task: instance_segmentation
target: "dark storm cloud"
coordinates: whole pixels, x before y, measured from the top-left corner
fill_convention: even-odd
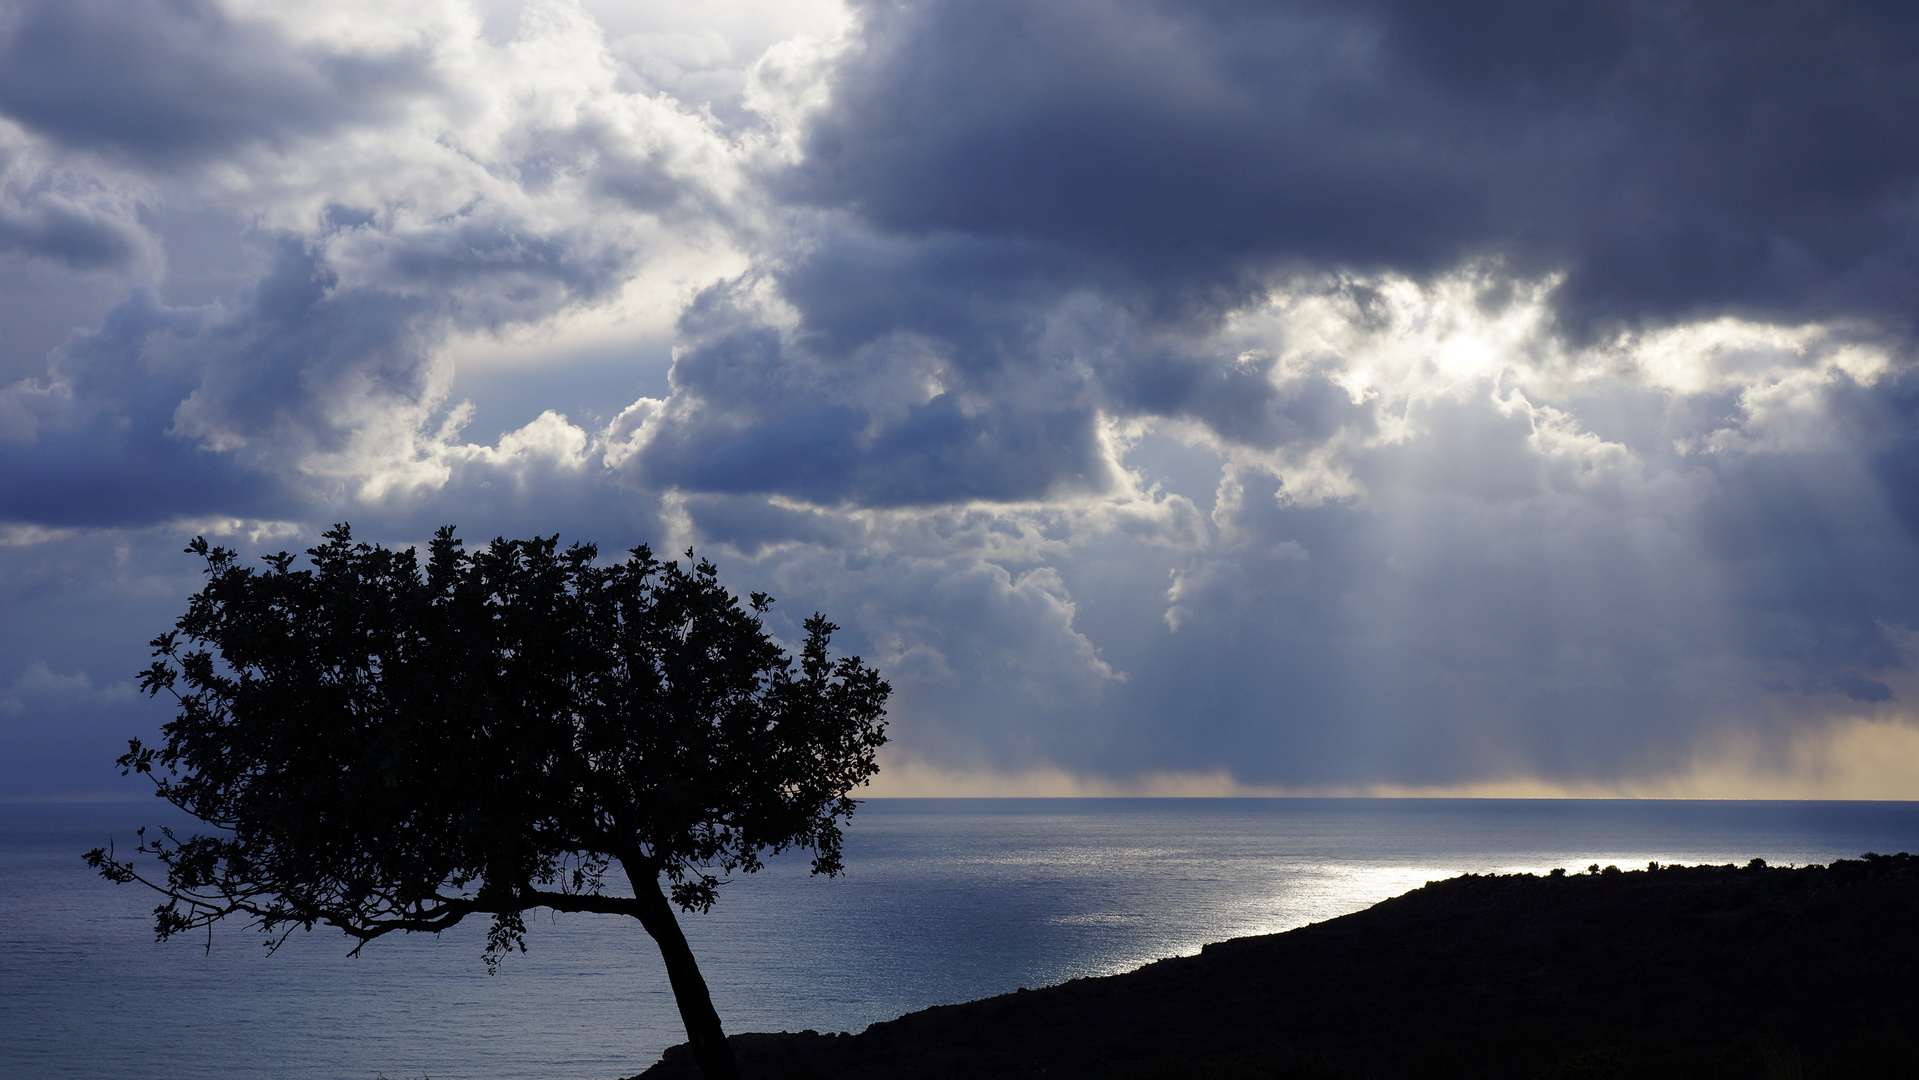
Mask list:
[[[952,344],[954,364],[964,371],[987,374],[1006,365],[1025,363],[1031,339],[1041,329],[1048,309],[1059,302],[1075,283],[1070,267],[1045,247],[958,234],[898,238],[879,235],[834,221],[807,238],[803,254],[779,273],[780,293],[801,311],[803,339],[810,347],[830,355],[846,354],[903,329]]]
[[[1040,249],[943,235],[900,242],[836,221],[807,236],[802,252],[773,273],[781,298],[795,306],[800,322],[788,330],[768,326],[743,282],[713,288],[687,312],[681,328],[687,344],[674,365],[673,386],[683,405],[660,424],[641,462],[651,482],[707,492],[785,494],[820,503],[889,506],[1029,500],[1109,489],[1115,478],[1100,431],[1101,416],[1198,418],[1228,439],[1263,448],[1314,441],[1366,418],[1345,393],[1324,378],[1275,385],[1270,355],[1225,355],[1207,339],[1079,286],[1069,268]]]
[[[1320,403],[1283,407],[1270,379],[1271,357],[1222,357],[1185,333],[1194,327],[1166,326],[1130,306],[1099,298],[1086,281],[1092,262],[1076,263],[1045,245],[944,233],[912,238],[878,236],[852,228],[828,229],[810,238],[803,254],[779,273],[780,293],[802,316],[796,339],[815,355],[844,356],[902,332],[935,344],[955,387],[992,394],[1023,372],[1070,354],[1087,365],[1087,391],[1076,402],[1086,410],[1100,405],[1122,414],[1206,416],[1231,437],[1256,445],[1272,445],[1301,423]]]
[[[53,260],[79,270],[120,267],[151,251],[151,243],[130,214],[122,214],[82,199],[69,198],[42,188],[23,192],[0,191],[0,252],[11,251]],[[6,151],[0,147],[0,177],[7,173]]]
[[[718,492],[759,491],[874,505],[1027,498],[1052,490],[1100,488],[1095,414],[1197,419],[1227,442],[1265,449],[1314,442],[1364,416],[1327,381],[1274,384],[1269,356],[1231,354],[1212,336],[1230,314],[1264,300],[1275,285],[1346,294],[1361,321],[1374,298],[1359,274],[1398,274],[1425,280],[1478,265],[1488,308],[1507,303],[1511,279],[1564,275],[1552,298],[1560,331],[1590,343],[1603,331],[1729,314],[1769,320],[1860,319],[1903,330],[1919,296],[1919,113],[1919,15],[1875,5],[1187,4],[1102,0],[1035,5],[930,2],[865,4],[860,42],[834,76],[832,105],[810,124],[804,160],[771,178],[783,198],[825,211],[767,267],[799,323],[778,335],[744,309],[723,332],[712,309],[694,319],[678,379],[706,410],[678,413],[646,460],[658,481]],[[937,358],[939,391],[899,415],[829,385],[865,377],[904,339]]]
[[[1566,272],[1558,303],[1574,325],[1736,310],[1788,318],[1853,314],[1905,321],[1916,297],[1914,186],[1919,169],[1919,12],[1884,4],[1165,4],[1136,0],[1079,0],[1056,4],[876,2],[865,6],[864,43],[835,82],[835,107],[813,125],[806,158],[782,183],[794,199],[851,209],[876,229],[907,236],[950,234],[1046,249],[1090,286],[1118,289],[1144,306],[1202,312],[1239,303],[1273,274],[1301,267],[1428,274],[1494,256],[1519,273]]]
[[[699,412],[696,423],[664,422],[643,454],[643,466],[649,480],[705,492],[787,494],[817,502],[893,506],[1032,499],[1107,486],[1108,467],[1095,446],[1094,415],[1087,409],[1034,410],[998,401],[969,412],[947,393],[910,406],[882,430],[873,432],[869,414],[841,400],[830,387],[778,385],[754,376],[791,369],[785,358],[761,341],[731,335],[682,355],[674,370],[674,391],[714,410]],[[749,395],[747,382],[756,380],[762,393]],[[711,397],[700,396],[708,388],[720,391]]]
[[[650,481],[713,493],[784,493],[817,502],[892,506],[1033,499],[1108,486],[1110,470],[1096,441],[1096,416],[1086,394],[1084,374],[1069,367],[1049,367],[1016,339],[1020,352],[1003,353],[978,340],[964,355],[951,347],[951,338],[918,334],[896,322],[887,340],[842,327],[807,326],[797,339],[758,324],[732,286],[711,290],[682,322],[692,341],[675,361],[671,385],[685,407],[660,423],[640,462]],[[923,302],[934,324],[966,301],[915,280],[916,291],[901,303]],[[856,273],[843,287],[856,293],[863,283]]]
[[[411,47],[373,54],[336,53],[302,48],[269,23],[236,18],[208,0],[22,0],[0,15],[0,111],[62,144],[104,151],[157,165],[192,165],[246,143],[269,144],[378,116],[427,83],[427,55]]]

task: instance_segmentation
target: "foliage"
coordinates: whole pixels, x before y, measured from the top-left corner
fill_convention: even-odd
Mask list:
[[[532,907],[634,914],[659,938],[659,878],[683,911],[710,908],[725,874],[758,870],[763,852],[810,850],[816,874],[840,871],[841,823],[856,806],[847,792],[874,774],[889,686],[857,657],[829,658],[832,623],[810,617],[796,665],[761,624],[772,599],[755,592],[743,607],[720,583],[711,562],[661,562],[643,545],[618,564],[598,565],[593,545],[503,539],[469,553],[450,527],[438,530],[423,565],[415,553],[356,543],[343,523],[308,552],[310,567],[281,552],[256,569],[200,537],[186,549],[204,560],[207,580],[173,630],[158,637],[143,688],[174,693],[180,708],[157,748],[132,740],[121,769],[153,776],[162,797],[216,827],[209,835],[143,837],[139,849],[166,869],[160,882],[104,849],[88,860],[114,881],[143,881],[168,895],[155,914],[160,938],[242,915],[282,942],[290,930],[331,924],[365,943],[393,931],[442,931],[475,912],[491,916],[488,964],[523,941],[523,911]],[[616,860],[632,882],[635,898],[608,892],[607,873]]]

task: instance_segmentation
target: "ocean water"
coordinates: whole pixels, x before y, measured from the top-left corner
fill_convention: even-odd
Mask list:
[[[1405,800],[1091,800],[870,800],[847,833],[847,873],[833,880],[810,877],[802,859],[776,859],[766,871],[729,883],[713,913],[683,919],[728,1030],[854,1030],[917,1008],[1125,970],[1229,937],[1279,931],[1341,915],[1447,875],[1665,862],[1823,862],[1868,851],[1919,850],[1919,803]],[[544,914],[529,921],[528,948],[489,977],[480,959],[484,927],[373,943],[356,959],[338,932],[299,934],[270,956],[257,934],[235,925],[205,939],[152,942],[149,892],[105,882],[83,867],[79,853],[144,824],[174,823],[163,805],[0,806],[0,1077],[466,1080],[611,1080],[640,1072],[683,1035],[657,952],[638,924],[618,917]]]

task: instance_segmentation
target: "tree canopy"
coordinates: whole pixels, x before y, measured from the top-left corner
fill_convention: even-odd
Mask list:
[[[363,945],[390,932],[444,931],[471,915],[488,915],[487,964],[524,945],[524,912],[534,907],[635,916],[660,945],[696,1057],[709,1077],[735,1073],[718,1019],[672,909],[709,909],[726,874],[758,870],[764,853],[806,849],[816,874],[841,870],[841,824],[856,807],[848,792],[875,773],[889,686],[857,657],[831,658],[832,624],[818,614],[806,620],[796,663],[761,623],[772,599],[755,592],[743,604],[721,585],[710,561],[660,561],[643,545],[621,562],[600,566],[593,545],[501,539],[470,553],[449,526],[437,532],[426,555],[355,542],[343,523],[307,552],[309,566],[282,551],[257,568],[199,537],[186,549],[204,560],[207,580],[173,630],[158,636],[142,688],[175,695],[179,708],[157,748],[133,739],[119,766],[154,778],[160,796],[215,827],[206,835],[144,837],[136,850],[165,868],[161,877],[105,849],[86,857],[111,880],[144,882],[167,896],[155,914],[160,939],[239,915],[280,942],[295,929],[336,926]],[[633,895],[607,880],[616,862]]]

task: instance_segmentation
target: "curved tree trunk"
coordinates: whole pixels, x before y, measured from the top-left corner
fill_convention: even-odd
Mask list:
[[[656,873],[635,874],[633,867],[625,867],[639,905],[638,918],[660,948],[693,1054],[705,1080],[739,1080],[737,1066],[704,980],[667,897],[660,888]]]

